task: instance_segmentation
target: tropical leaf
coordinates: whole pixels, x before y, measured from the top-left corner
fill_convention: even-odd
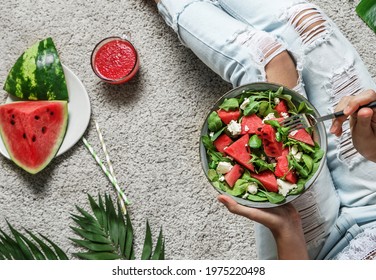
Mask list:
[[[361,2],[357,5],[356,10],[356,12],[363,21],[376,33],[376,4],[375,0],[361,0]]]
[[[68,259],[66,255],[57,245],[41,234],[39,234],[42,238],[42,239],[38,237],[29,231],[25,230],[30,237],[28,237],[17,230],[7,221],[7,224],[13,236],[13,238],[0,229],[0,260],[46,260],[44,259],[53,260],[64,260]]]
[[[70,240],[86,251],[74,253],[77,258],[91,260],[105,260],[124,259],[128,260],[135,259],[134,252],[134,234],[129,212],[124,216],[118,203],[114,205],[109,195],[105,195],[103,199],[99,194],[96,202],[92,196],[88,195],[89,202],[92,213],[90,213],[77,206],[75,207],[80,214],[71,214],[72,219],[78,226],[71,229],[82,239],[70,238]],[[141,259],[144,260],[154,259],[159,260],[164,259],[164,240],[161,230],[153,253],[153,246],[151,230],[148,220],[146,226],[146,234]]]

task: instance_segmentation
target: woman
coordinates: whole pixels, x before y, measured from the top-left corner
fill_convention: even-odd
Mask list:
[[[289,0],[220,0],[216,1],[202,0],[156,0],[160,12],[166,22],[178,35],[182,43],[188,47],[206,64],[234,87],[253,82],[266,81],[277,83],[293,89],[308,98],[321,114],[329,113],[345,104],[344,97],[357,95],[367,89],[376,89],[375,84],[356,51],[331,20],[316,6],[305,1]],[[328,143],[327,164],[313,187],[292,204],[267,210],[247,208],[237,204],[228,196],[219,196],[219,201],[225,204],[231,212],[245,216],[257,222],[256,227],[257,252],[260,259],[320,259],[342,257],[341,252],[347,248],[352,238],[366,233],[376,238],[376,187],[373,174],[376,167],[372,162],[368,161],[357,151],[352,143],[350,125],[342,119],[333,123],[332,132],[340,137],[328,133]],[[362,94],[374,95],[373,90]],[[358,113],[358,120],[362,119],[362,113]],[[326,129],[330,132],[330,124],[326,124]],[[346,114],[353,114],[353,109]]]

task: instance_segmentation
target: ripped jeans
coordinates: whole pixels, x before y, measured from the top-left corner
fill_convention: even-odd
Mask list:
[[[201,60],[226,81],[230,82],[234,87],[253,82],[266,81],[265,66],[283,51],[288,51],[294,59],[299,77],[295,90],[306,96],[322,115],[332,112],[343,96],[357,94],[365,89],[376,89],[376,85],[356,51],[331,20],[316,6],[305,1],[288,0],[161,0],[158,9],[168,25],[174,29],[182,43],[193,51]],[[354,236],[376,222],[376,175],[376,164],[365,160],[353,147],[348,122],[345,124],[343,136],[337,138],[329,133],[330,122],[327,122],[328,142],[327,165],[313,187],[293,202],[301,216],[309,255],[313,259],[330,259],[343,249]],[[275,242],[270,231],[260,224],[255,224],[255,231],[257,254],[260,259],[276,259],[277,255]]]

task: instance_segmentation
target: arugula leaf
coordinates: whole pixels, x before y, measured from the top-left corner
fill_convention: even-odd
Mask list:
[[[260,106],[260,102],[256,101],[250,101],[250,103],[245,107],[244,111],[244,115],[247,116],[254,114],[258,112]]]
[[[260,137],[259,139],[259,136],[255,134],[249,139],[249,140],[248,144],[250,148],[257,149],[261,147],[262,145],[262,141]]]
[[[215,133],[210,139],[210,140],[214,142],[223,132],[227,127],[226,126],[224,127]]]
[[[241,179],[238,179],[235,183],[235,184],[232,189],[230,188],[227,192],[231,195],[235,196],[239,196],[246,192],[247,188],[249,184],[249,182],[245,180]]]
[[[298,111],[296,112],[300,113],[304,113],[311,114],[314,112],[312,108],[309,107],[306,103],[307,102],[302,102],[299,104]]]
[[[228,98],[230,99],[225,99],[221,105],[218,107],[226,111],[233,110],[239,108],[239,104],[238,99],[234,98]]]
[[[303,154],[302,157],[302,159],[304,163],[308,170],[308,173],[311,173],[313,167],[313,163],[314,163],[312,158],[308,155],[307,154]]]
[[[257,192],[254,196],[254,194],[249,194],[247,197],[248,200],[256,202],[263,202],[268,201],[268,199],[264,194],[263,196],[259,194],[263,194],[261,192]]]
[[[213,169],[209,169],[207,175],[210,181],[217,181],[219,179],[219,175],[218,174],[216,171],[216,170]]]
[[[293,168],[298,172],[301,177],[306,178],[308,177],[309,173],[305,168],[296,161],[294,157],[291,157],[291,160]]]
[[[269,170],[273,172],[275,171],[275,165],[272,163],[268,163],[264,160],[260,158],[260,157],[253,153],[250,162],[252,162],[255,168],[255,171],[258,173],[267,170]]]
[[[264,123],[267,124],[271,125],[273,128],[280,128],[281,126],[277,120],[265,120]]]
[[[214,111],[209,115],[208,120],[208,129],[213,132],[215,132],[221,129],[223,125],[222,121],[218,115],[216,111]]]
[[[213,143],[213,142],[208,135],[205,135],[201,137],[202,141],[202,142],[207,151],[216,151],[216,149]]]
[[[286,146],[291,146],[295,145],[299,146],[304,153],[312,154],[316,152],[315,151],[314,148],[309,145],[297,140],[289,138],[284,144]]]
[[[263,193],[264,193],[269,202],[273,203],[274,204],[278,204],[284,201],[285,199],[286,198],[282,195],[277,193],[271,192],[260,190],[259,191]]]

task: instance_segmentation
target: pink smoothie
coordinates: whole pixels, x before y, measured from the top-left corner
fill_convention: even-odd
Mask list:
[[[94,66],[94,70],[97,74],[97,75],[106,80],[113,83],[121,83],[125,82],[129,80],[134,76],[138,69],[138,58],[137,53],[135,49],[131,43],[125,40],[118,38],[114,38],[111,40],[109,40],[102,45],[99,45],[99,47],[96,51],[93,62]]]

